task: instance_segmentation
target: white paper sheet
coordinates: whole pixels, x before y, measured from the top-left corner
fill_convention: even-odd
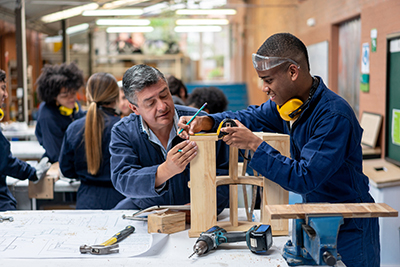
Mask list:
[[[29,211],[25,213],[12,214],[12,212],[0,213],[3,216],[13,216],[14,222],[5,221],[0,224],[0,258],[75,258],[98,257],[129,257],[155,253],[155,248],[160,245],[166,242],[168,235],[162,234],[151,234],[147,233],[147,223],[140,221],[123,220],[121,216],[124,212],[120,211],[111,212],[93,211],[55,211],[51,212],[35,211]],[[119,243],[119,253],[104,255],[81,254],[79,250],[80,246],[85,244],[90,245],[100,244],[125,228],[128,224],[135,227],[135,232]]]

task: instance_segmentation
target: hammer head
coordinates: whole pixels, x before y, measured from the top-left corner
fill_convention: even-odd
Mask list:
[[[118,253],[119,251],[119,246],[118,244],[114,244],[112,245],[107,246],[99,245],[91,245],[93,246],[84,245],[80,246],[80,252],[83,253],[90,253],[96,255],[103,255],[107,254]]]

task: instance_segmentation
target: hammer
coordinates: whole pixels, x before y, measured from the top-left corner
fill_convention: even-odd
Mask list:
[[[119,242],[124,239],[132,233],[133,233],[135,229],[133,226],[129,225],[126,228],[121,231],[117,233],[112,237],[99,245],[91,245],[93,246],[84,245],[80,246],[80,252],[83,253],[89,253],[97,255],[101,255],[114,253],[118,253],[119,251],[117,242]]]

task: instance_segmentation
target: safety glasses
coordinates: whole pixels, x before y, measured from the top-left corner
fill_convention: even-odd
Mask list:
[[[286,62],[290,62],[294,64],[299,68],[300,67],[298,63],[291,59],[282,57],[265,57],[254,53],[252,54],[252,58],[253,64],[255,69],[259,71],[263,71],[271,69],[282,64]]]

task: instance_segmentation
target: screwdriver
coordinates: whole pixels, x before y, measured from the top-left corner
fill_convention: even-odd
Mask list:
[[[136,230],[135,229],[133,226],[129,225],[125,227],[125,229],[117,233],[112,237],[106,241],[100,244],[100,245],[107,246],[114,244],[118,242],[119,242],[124,239]]]

